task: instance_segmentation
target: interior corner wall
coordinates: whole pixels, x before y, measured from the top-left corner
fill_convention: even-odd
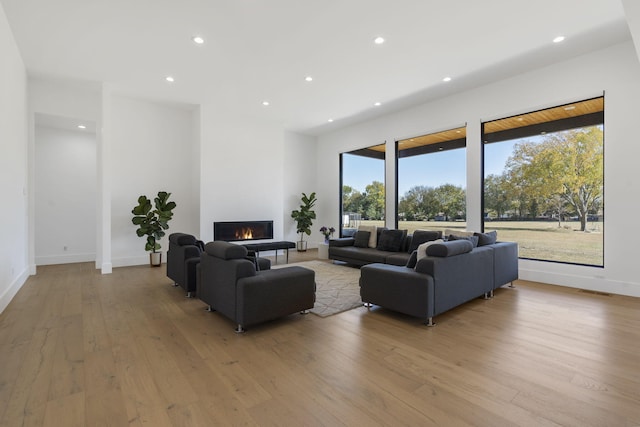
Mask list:
[[[276,123],[229,114],[211,105],[201,105],[201,190],[200,237],[204,242],[213,241],[213,221],[274,220],[274,240],[283,240],[283,179],[292,179],[289,171],[290,165],[284,163],[284,144],[282,127]],[[308,164],[313,164],[314,160],[310,159]]]
[[[637,160],[640,156],[640,145],[635,142],[634,136],[637,132],[637,109],[634,101],[640,97],[640,65],[632,42],[625,42],[611,47],[573,58],[517,76],[453,95],[406,110],[320,136],[318,140],[318,157],[329,170],[337,170],[340,153],[367,146],[377,141],[420,135],[452,127],[461,123],[473,124],[468,129],[477,132],[481,122],[597,96],[605,92],[605,179],[604,268],[582,266],[527,260],[519,260],[520,279],[640,297],[640,265],[637,261],[637,244],[629,236],[635,214],[640,211],[640,170],[637,166]],[[478,172],[481,168],[481,140],[478,134],[467,138],[467,201],[468,223],[470,227],[481,223],[481,187]],[[329,174],[317,183],[321,194],[334,194],[328,199],[330,211],[338,212],[339,174]]]
[[[171,192],[171,198],[176,204],[167,234],[161,241],[161,251],[165,253],[168,248],[168,234],[175,232],[197,234],[198,224],[194,220],[199,209],[199,201],[193,197],[193,168],[198,168],[198,159],[194,158],[194,146],[196,139],[197,115],[193,107],[160,103],[113,94],[110,101],[111,113],[110,145],[111,168],[107,173],[110,178],[111,192],[111,241],[112,261],[113,267],[148,264],[149,258],[145,248],[146,238],[136,236],[136,226],[131,223],[132,211],[140,195],[145,195],[153,201],[159,191]]]
[[[2,63],[0,70],[0,148],[2,152],[0,159],[0,191],[3,203],[0,213],[0,293],[0,313],[4,310],[27,279],[29,274],[28,255],[29,234],[28,229],[28,129],[27,76],[25,67],[14,39],[3,8],[0,4],[0,56]]]
[[[311,236],[304,236],[309,248],[317,247],[317,242],[324,240],[318,229],[323,225],[334,226],[338,216],[331,212],[325,212],[326,199],[334,196],[330,194],[323,194],[318,191],[317,180],[322,178],[327,174],[340,173],[324,167],[324,162],[316,156],[317,141],[315,137],[289,132],[284,132],[284,162],[286,171],[283,184],[284,194],[284,209],[283,213],[284,235],[284,240],[296,241],[301,238],[296,232],[296,224],[291,217],[291,210],[299,209],[302,193],[310,194],[315,191],[318,200],[314,209],[317,217],[313,224]]]
[[[35,130],[35,257],[36,265],[58,264],[95,261],[96,249],[96,220],[97,182],[96,159],[96,138],[94,133],[68,130],[36,125]]]

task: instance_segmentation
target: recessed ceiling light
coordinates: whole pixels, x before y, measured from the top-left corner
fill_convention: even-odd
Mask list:
[[[386,41],[385,40],[383,37],[379,36],[375,38],[374,41],[375,44],[382,44]]]
[[[567,111],[574,110],[576,107],[572,105],[570,106],[568,106],[564,107],[564,110]]]
[[[521,117],[520,117],[516,120],[521,121],[525,120]]]
[[[271,104],[267,101],[263,101],[262,104],[264,106],[268,106]]]
[[[553,39],[554,44],[555,43],[559,43],[565,40],[565,37],[563,36],[558,36]]]
[[[374,106],[380,106],[381,104],[381,102],[376,102],[375,101]]]
[[[193,38],[192,36],[192,41],[197,44],[200,45],[204,44],[204,39],[200,36],[194,36]]]
[[[461,131],[459,130],[457,130],[456,133],[461,133]]]
[[[168,82],[173,83],[175,81],[174,77],[170,76],[166,76],[168,77],[165,77],[165,80]]]
[[[80,129],[86,129],[86,126],[84,125],[78,125],[77,127]]]
[[[330,123],[334,121],[334,119],[330,119],[332,118],[328,119],[329,124]]]
[[[305,76],[305,81],[310,82],[314,79],[312,78],[314,77],[308,76],[306,78]]]
[[[546,131],[542,131],[541,134],[542,135],[546,135],[547,132]]]
[[[451,81],[451,77],[447,77],[449,76],[443,78],[444,83],[445,82],[447,82]]]

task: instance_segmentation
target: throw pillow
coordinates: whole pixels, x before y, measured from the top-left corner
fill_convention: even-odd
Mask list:
[[[432,241],[442,238],[442,233],[443,232],[439,231],[417,230],[413,232],[410,246],[408,252],[410,253],[416,250],[418,246],[425,242]]]
[[[358,227],[358,231],[366,231],[370,232],[369,247],[372,248],[376,248],[377,244],[377,226],[373,225],[361,225]]]
[[[382,231],[376,249],[383,251],[395,252],[399,252],[401,250],[404,239],[406,238],[407,230],[398,230],[388,229]]]
[[[414,269],[417,263],[417,252],[415,249],[411,254],[409,259],[407,262],[406,267]]]
[[[445,229],[444,234],[444,236],[449,236],[451,235],[463,237],[473,236],[474,234],[473,232],[453,229]]]
[[[443,243],[445,241],[442,239],[437,239],[435,240],[426,242],[418,246],[417,251],[416,249],[417,257],[417,261],[418,261],[423,258],[426,257],[426,251],[429,246],[433,244],[439,243]]]
[[[354,247],[365,248],[369,247],[370,232],[368,231],[360,231],[360,230],[355,233],[355,236]]]
[[[478,237],[473,235],[469,236],[449,235],[448,239],[449,241],[462,240],[466,240],[471,242],[472,243],[472,247],[474,248],[478,246],[479,239]]]
[[[482,233],[477,232],[473,235],[478,237],[478,246],[481,246],[495,244],[497,240],[497,231],[490,231],[492,232]]]
[[[474,249],[473,248],[472,244],[469,240],[461,239],[457,241],[449,241],[437,244],[431,245],[426,250],[428,256],[442,257],[446,257],[458,255],[470,252]]]

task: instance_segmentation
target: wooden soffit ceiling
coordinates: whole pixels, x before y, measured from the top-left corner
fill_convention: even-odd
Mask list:
[[[589,115],[595,113],[600,113],[604,111],[604,96],[596,98],[533,112],[497,120],[490,121],[484,123],[484,133],[487,134],[498,132],[507,131],[523,127],[532,126],[572,118]]]

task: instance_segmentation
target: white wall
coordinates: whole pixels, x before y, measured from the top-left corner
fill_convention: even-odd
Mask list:
[[[96,160],[96,139],[94,133],[85,131],[74,131],[36,125],[35,135],[35,263],[39,265],[94,261],[96,250],[96,219],[97,183]]]
[[[0,157],[0,194],[2,194],[2,207],[0,211],[0,272],[0,313],[4,310],[26,280],[29,274],[28,257],[28,159],[27,155],[28,143],[27,78],[24,65],[14,40],[2,6],[0,4],[0,56],[1,60],[0,71],[0,149],[2,153]]]
[[[302,192],[309,194],[317,191],[317,179],[322,179],[329,174],[340,173],[331,169],[333,164],[325,162],[317,157],[317,138],[289,132],[284,132],[284,155],[285,175],[283,184],[284,198],[283,216],[284,232],[284,240],[296,241],[301,238],[296,232],[296,224],[291,217],[291,211],[300,207]],[[324,239],[318,230],[322,225],[331,226],[337,229],[337,214],[327,217],[319,215],[321,208],[327,201],[319,198],[315,208],[317,218],[313,223],[311,236],[304,235],[304,239],[308,241],[308,248],[318,247],[317,243]]]
[[[112,94],[110,103],[109,155],[111,159],[110,168],[106,173],[110,180],[111,204],[111,244],[112,262],[114,267],[149,263],[148,253],[144,251],[145,239],[136,235],[136,227],[131,222],[131,211],[137,204],[138,197],[143,194],[152,200],[160,190],[172,193],[171,198],[177,204],[167,235],[173,232],[182,232],[198,234],[198,223],[199,201],[193,197],[194,179],[193,169],[199,167],[199,161],[194,155],[197,138],[194,132],[198,122],[195,109],[191,107],[156,103]],[[167,236],[161,240],[162,253],[168,249]]]
[[[495,83],[464,92],[408,110],[344,129],[319,137],[318,156],[331,170],[337,170],[339,153],[370,145],[372,141],[384,140],[389,143],[403,137],[425,134],[467,123],[467,195],[468,229],[479,229],[481,222],[481,157],[480,123],[485,120],[503,117],[599,95],[605,90],[605,268],[599,268],[520,260],[520,278],[549,283],[636,296],[640,296],[640,265],[637,261],[637,243],[633,236],[636,228],[633,219],[640,209],[640,170],[637,166],[637,160],[640,156],[640,144],[636,143],[637,113],[634,101],[640,97],[640,66],[632,44],[628,42]],[[331,203],[322,206],[322,217],[338,211],[338,174],[326,174],[324,179],[318,181],[319,196]],[[395,204],[395,195],[387,194],[387,206]],[[389,218],[388,225],[393,225],[393,218]]]
[[[283,179],[290,166],[284,162],[284,151],[283,132],[278,124],[240,117],[232,117],[210,105],[202,105],[201,111],[201,195],[200,236],[205,242],[213,240],[213,221],[274,220],[274,240],[283,240]]]

